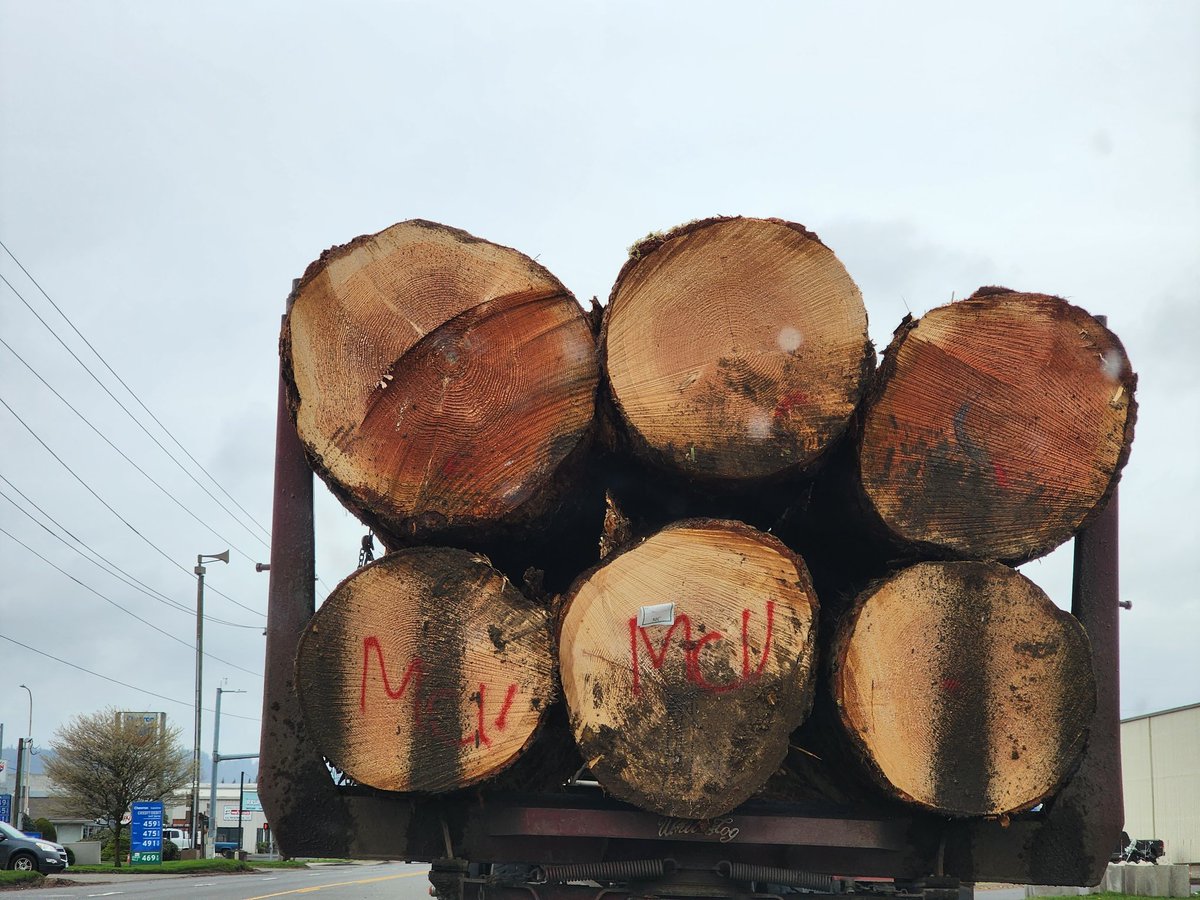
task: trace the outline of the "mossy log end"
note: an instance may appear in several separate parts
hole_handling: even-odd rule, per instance
[[[1013,569],[992,562],[926,562],[909,567],[864,593],[840,629],[831,652],[831,690],[849,742],[879,785],[891,796],[943,814],[955,816],[996,816],[1029,809],[1048,798],[1062,785],[1082,754],[1096,699],[1089,640],[1079,621],[1054,605],[1038,587]]]
[[[1001,560],[1016,563],[1042,556],[1068,539],[1102,508],[1129,454],[1136,414],[1134,375],[1119,339],[1088,313],[1056,297],[986,287],[967,300],[932,309],[920,319],[903,323],[888,347],[865,406],[859,454],[861,484],[867,500],[893,538],[935,556]]]
[[[602,330],[601,352],[611,396],[632,448],[656,463],[701,479],[743,482],[806,469],[844,431],[874,365],[874,351],[867,334],[867,316],[859,290],[832,251],[801,226],[777,219],[706,218],[636,244],[613,287]]]
[[[537,517],[560,467],[587,441],[592,432],[599,371],[592,325],[572,295],[546,270],[518,252],[432,222],[406,221],[326,253],[310,268],[294,294],[281,341],[284,374],[299,435],[316,470],[350,509],[395,543],[475,530],[486,535],[497,522]]]
[[[561,679],[576,740],[593,775],[612,795],[664,815],[699,819],[727,812],[757,791],[778,767],[788,751],[788,736],[809,712],[813,693],[817,600],[803,561],[776,539],[736,522],[696,520],[676,524],[609,558],[581,578],[568,594],[560,625],[559,650]]]
[[[300,640],[296,663],[297,690],[310,735],[329,762],[360,784],[391,791],[444,792],[492,777],[513,762],[531,742],[555,693],[550,628],[546,610],[526,598],[481,557],[458,549],[415,548],[392,553],[361,569],[338,585],[310,622]]]

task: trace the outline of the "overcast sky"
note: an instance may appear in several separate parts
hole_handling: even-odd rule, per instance
[[[290,284],[323,249],[412,216],[438,220],[534,255],[581,298],[606,297],[630,244],[646,233],[712,214],[778,216],[808,225],[839,255],[863,291],[878,348],[900,321],[989,283],[1061,295],[1110,320],[1140,377],[1137,435],[1121,487],[1122,581],[1122,711],[1125,716],[1200,701],[1198,391],[1193,362],[1200,321],[1200,3],[1183,2],[974,3],[545,3],[61,2],[0,0],[0,238],[145,405],[257,522],[269,527],[279,320]],[[210,565],[205,608],[215,618],[249,627],[208,623],[204,694],[209,709],[218,683],[248,693],[223,700],[222,751],[247,752],[257,748],[267,579],[252,563],[267,560],[266,536],[162,434],[3,250],[0,271],[53,331],[0,282],[0,337],[156,482],[160,492],[75,415],[1,345],[0,490],[30,512],[40,505],[64,544],[1,497],[0,581],[0,710],[8,745],[27,730],[26,683],[33,690],[33,738],[43,747],[67,718],[106,706],[166,712],[192,742],[195,555],[234,548],[231,565]],[[364,530],[318,487],[321,591],[352,572]],[[59,336],[236,517],[229,515],[159,449],[54,339]],[[1069,550],[1024,570],[1062,605],[1069,603]],[[69,548],[81,544],[162,595],[156,600],[106,574]],[[155,631],[103,599],[118,603],[177,640]],[[63,460],[61,465],[16,419],[17,415]],[[133,686],[115,685],[43,654]],[[210,750],[212,714],[206,712],[203,747]]]

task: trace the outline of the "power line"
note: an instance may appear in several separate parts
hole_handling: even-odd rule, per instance
[[[122,580],[125,584],[138,590],[172,609],[186,613],[190,611],[185,605],[159,592],[155,592],[143,583],[129,576],[129,580],[126,580],[116,573],[105,567],[99,562],[103,557],[79,539],[67,532],[70,537],[82,546],[86,547],[95,558],[84,553],[35,517],[14,500],[4,491],[0,489],[0,495],[24,515],[49,534],[107,573]],[[10,486],[22,497],[59,528],[63,527],[31,501],[4,476],[0,474],[0,479]]]
[[[191,509],[151,476],[118,447],[59,392],[7,342],[0,338],[0,343],[19,361],[53,394],[97,435],[147,480],[198,523],[227,545],[252,562],[256,560],[195,514]]]
[[[145,404],[141,399],[112,368],[100,353],[87,339],[7,246],[0,240],[0,246],[51,305],[113,376],[138,403],[142,408],[160,428],[211,481],[252,522],[269,538],[271,533],[247,511],[236,500],[207,470],[166,427]]]
[[[109,504],[63,460],[59,457],[15,411],[1,396],[0,402],[34,439],[94,497],[144,542],[169,562],[187,574],[188,570],[142,533],[122,516]],[[211,590],[238,606],[257,615],[264,615],[215,589]]]
[[[179,461],[109,389],[66,343],[2,273],[0,279],[21,301],[26,307],[101,388],[152,441],[198,486],[239,525],[264,546],[269,547],[268,543],[252,531],[189,471]]]
[[[150,587],[103,557],[83,541],[66,531],[69,536],[86,549],[91,556],[76,547],[35,517],[9,496],[4,490],[0,488],[0,496],[13,506],[37,526],[88,562],[126,585],[167,606],[171,609],[194,617],[195,610]],[[24,499],[55,525],[62,528],[60,524],[16,487],[0,473],[0,480],[6,483]],[[251,625],[231,622],[205,614],[204,620],[210,623],[245,629],[262,630],[262,625]]]
[[[194,646],[143,618],[90,586],[69,573],[51,561],[2,527],[0,527],[0,534],[4,535],[74,582],[138,621],[177,643],[189,648]],[[202,655],[256,677],[263,677],[261,673],[257,673],[216,656],[206,651],[201,651]]]
[[[36,654],[111,683],[121,686],[170,702],[195,709],[192,702],[182,701],[109,677],[30,646],[0,633],[0,638]],[[261,722],[261,719],[239,715],[223,711],[221,715],[253,722]],[[213,712],[213,710],[202,707],[205,712]]]
[[[0,479],[43,516],[84,549],[75,548],[61,536],[36,519],[26,510],[1,491],[0,494],[40,527],[70,549],[117,579],[151,597],[159,600],[188,615],[194,615],[194,608],[179,602],[143,582],[124,569],[104,557],[84,541],[73,534],[27,495],[4,475],[0,473]],[[253,625],[231,622],[205,613],[205,620],[213,623],[237,628],[261,630],[262,625]]]

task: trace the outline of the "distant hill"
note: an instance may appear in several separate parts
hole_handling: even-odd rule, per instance
[[[238,783],[239,775],[244,770],[247,783],[257,779],[258,760],[229,760],[221,763],[218,770],[218,782]],[[7,747],[0,750],[0,755],[6,761],[8,769],[8,785],[13,786],[15,777],[17,753],[15,747]],[[44,759],[49,755],[49,751],[37,751],[32,758],[31,771],[35,774],[44,774]],[[201,751],[201,780],[207,784],[211,771],[211,755]]]
[[[8,775],[10,786],[15,775],[17,755],[17,751],[15,747],[6,747],[1,750],[0,754],[7,764]],[[43,771],[43,765],[42,754],[38,753],[33,756],[31,768],[34,774],[41,774]]]

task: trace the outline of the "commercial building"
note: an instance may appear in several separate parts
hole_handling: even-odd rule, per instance
[[[52,782],[43,775],[36,775],[31,786],[31,817],[46,817],[58,830],[58,840],[63,843],[93,840],[103,829],[104,823],[81,818],[66,809]],[[268,821],[259,800],[256,783],[247,783],[241,793],[240,821],[241,827],[241,848],[250,853],[267,850],[271,843]],[[239,837],[239,782],[218,783],[215,816],[210,817],[217,841],[237,841]],[[187,811],[190,800],[190,784],[164,804],[164,824],[188,829]],[[209,784],[204,782],[201,786],[200,813],[209,816]]]
[[[1121,724],[1121,740],[1125,820],[1125,830],[1131,839],[1162,839],[1165,843],[1165,861],[1173,863],[1200,864],[1200,703],[1124,719]]]
[[[201,784],[200,812],[209,818],[210,828],[215,828],[214,839],[222,842],[239,840],[239,782],[218,783],[215,814],[209,810],[209,784]],[[240,821],[241,827],[241,849],[253,853],[261,849],[265,852],[270,840],[267,818],[257,794],[257,784],[247,783],[241,793]],[[187,809],[190,798],[190,786],[175,794],[174,801],[165,804],[164,821],[177,827],[188,828]]]

